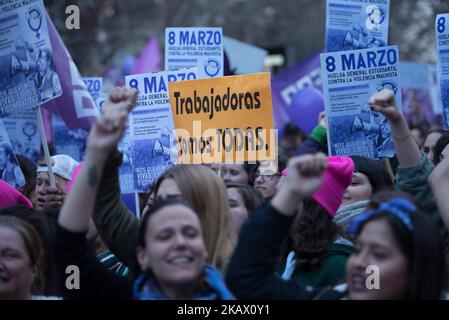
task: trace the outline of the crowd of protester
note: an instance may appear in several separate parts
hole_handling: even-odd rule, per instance
[[[448,287],[449,231],[449,135],[438,129],[424,133],[409,127],[398,108],[393,91],[385,90],[374,95],[369,102],[373,111],[381,113],[390,123],[397,158],[378,161],[357,157],[327,156],[327,126],[325,116],[321,115],[316,127],[308,137],[291,123],[284,129],[285,135],[279,142],[279,162],[269,162],[213,165],[177,165],[164,172],[151,188],[138,218],[121,200],[119,170],[123,157],[116,147],[124,133],[129,114],[136,104],[136,90],[116,87],[109,95],[101,114],[88,135],[85,159],[81,164],[66,155],[52,155],[51,163],[56,185],[51,185],[47,164],[44,160],[36,164],[22,156],[17,159],[26,182],[15,188],[0,180],[0,299],[143,299],[147,300],[184,299],[230,300],[235,299],[445,299]],[[75,290],[67,284],[67,266],[79,267],[79,287]],[[373,270],[378,279],[370,283]],[[15,172],[5,168],[5,177]]]

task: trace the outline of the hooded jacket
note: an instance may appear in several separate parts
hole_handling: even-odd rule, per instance
[[[288,256],[285,270],[281,278],[286,281],[293,279],[300,284],[319,288],[321,287],[334,286],[344,281],[345,275],[345,268],[347,260],[353,251],[352,243],[346,240],[339,238],[327,249],[323,255],[321,262],[311,270],[307,271],[308,272],[300,271],[297,267],[297,262],[293,250]]]

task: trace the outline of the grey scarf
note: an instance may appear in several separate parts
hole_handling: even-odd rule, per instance
[[[336,214],[334,221],[339,225],[343,227],[346,230],[348,226],[356,216],[357,216],[364,212],[369,202],[369,200],[364,200],[356,202],[343,207],[340,207]]]

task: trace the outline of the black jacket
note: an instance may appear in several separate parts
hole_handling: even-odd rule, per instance
[[[62,296],[66,299],[76,299],[91,300],[95,299],[122,300],[132,300],[132,281],[128,279],[109,272],[105,268],[96,257],[94,252],[88,243],[85,237],[85,233],[79,233],[71,232],[57,225],[55,234],[54,255],[59,275],[64,279],[64,286]],[[79,271],[79,289],[71,289],[66,286],[74,283],[70,277],[74,275],[73,271],[68,273],[66,271],[68,266],[77,266]]]
[[[290,300],[297,299],[301,300],[322,299],[338,299],[344,295],[329,288],[317,289],[300,285],[295,280],[285,281],[275,274],[275,267],[280,255],[281,246],[295,217],[288,217],[280,214],[269,202],[256,211],[245,223],[240,233],[239,241],[227,270],[226,281],[228,286],[238,299],[277,299]]]

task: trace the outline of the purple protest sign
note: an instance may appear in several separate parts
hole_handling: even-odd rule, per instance
[[[289,111],[293,96],[299,91],[306,86],[312,86],[322,91],[322,85],[320,63],[320,52],[318,52],[301,61],[297,64],[273,77],[272,82],[273,109],[275,121],[275,128],[282,129],[286,123],[292,120]]]
[[[79,72],[49,16],[46,12],[48,31],[53,52],[55,68],[59,77],[63,91],[63,95],[42,105],[42,107],[62,118],[70,130],[82,129],[89,130],[98,115],[98,111],[92,98],[86,87],[84,82]]]
[[[131,74],[149,73],[161,71],[162,59],[158,38],[156,36],[152,36],[149,41],[131,70]]]

